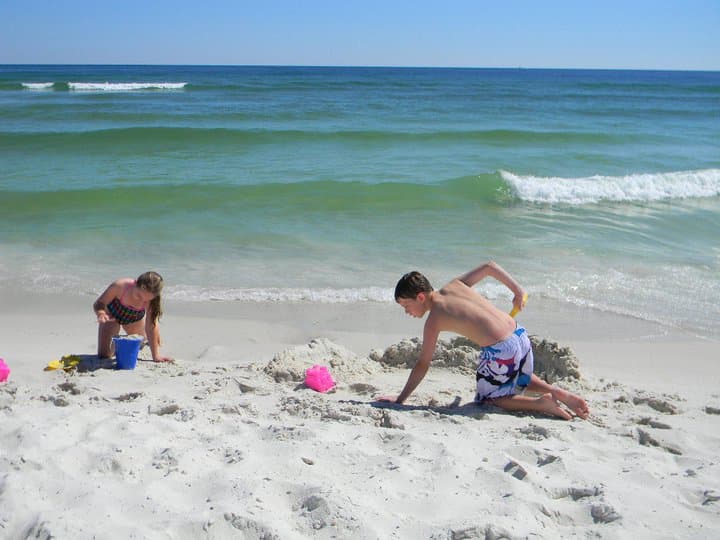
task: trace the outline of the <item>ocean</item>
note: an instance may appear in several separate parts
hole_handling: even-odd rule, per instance
[[[114,279],[156,269],[165,277],[167,299],[272,302],[392,302],[392,291],[399,275],[416,268],[437,286],[487,260],[494,259],[515,276],[534,299],[546,299],[653,321],[703,337],[720,338],[720,72],[499,69],[174,66],[12,66],[0,66],[0,287],[46,293],[97,294]],[[501,306],[510,307],[510,294],[490,279],[478,288]]]

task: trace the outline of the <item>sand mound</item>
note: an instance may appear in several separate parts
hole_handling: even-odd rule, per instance
[[[534,372],[549,383],[564,379],[580,379],[579,361],[570,348],[535,336],[529,336],[534,350],[535,367]],[[479,347],[469,340],[463,337],[457,337],[447,341],[439,340],[433,358],[433,366],[448,368],[470,373],[475,371]],[[369,354],[369,359],[380,364],[385,367],[396,368],[413,368],[421,350],[422,342],[418,337],[404,340],[383,350],[374,350]]]
[[[351,351],[324,338],[311,340],[308,344],[287,349],[277,353],[262,370],[276,382],[303,382],[306,370],[315,364],[328,366],[333,377],[339,383],[350,384],[365,381],[369,375],[376,374],[385,369],[409,369],[413,367],[421,351],[422,343],[419,338],[405,339],[383,350],[379,349],[371,351],[368,358],[360,357]],[[530,336],[535,357],[535,374],[551,383],[565,379],[581,379],[578,360],[570,348],[535,336]],[[471,374],[475,372],[479,347],[464,337],[457,337],[450,340],[439,340],[433,359],[433,368],[443,368],[462,373]]]
[[[277,382],[289,381],[294,382],[300,382],[304,381],[306,370],[316,364],[328,366],[331,373],[336,382],[349,383],[364,379],[370,374],[377,373],[381,370],[378,364],[365,358],[361,358],[351,351],[326,339],[322,338],[312,340],[308,344],[284,350],[276,354],[272,360],[266,365],[263,371]]]
[[[456,343],[457,340],[449,341],[439,340],[433,358],[433,367],[453,368],[464,372],[473,373],[477,360],[477,349],[471,346],[471,342],[464,340],[468,343]],[[399,368],[413,368],[421,351],[422,341],[418,338],[403,340],[396,344],[392,345],[383,351],[378,349],[371,351],[369,359],[386,367]]]
[[[551,383],[564,379],[581,379],[581,375],[579,367],[579,361],[573,352],[569,347],[563,347],[556,342],[548,341],[537,336],[530,336],[531,342],[533,347],[535,368],[534,371],[539,377]]]

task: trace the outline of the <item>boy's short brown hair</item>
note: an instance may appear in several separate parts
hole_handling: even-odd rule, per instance
[[[428,279],[424,275],[417,271],[411,271],[402,276],[398,282],[395,289],[395,299],[396,301],[401,298],[411,299],[415,299],[420,292],[429,293],[434,290]]]

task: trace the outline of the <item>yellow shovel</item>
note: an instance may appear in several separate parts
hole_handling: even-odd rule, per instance
[[[48,363],[44,371],[50,371],[59,369],[63,369],[67,371],[74,369],[80,362],[80,357],[76,355],[67,355],[63,356],[61,360],[54,360]]]
[[[514,318],[519,312],[520,308],[516,306],[515,305],[509,313],[510,316]],[[526,292],[523,296],[523,306],[527,301],[528,295]]]

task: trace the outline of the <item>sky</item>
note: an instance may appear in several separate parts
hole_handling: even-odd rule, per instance
[[[720,0],[201,0],[0,0],[0,64],[113,64],[409,66],[720,70]]]

